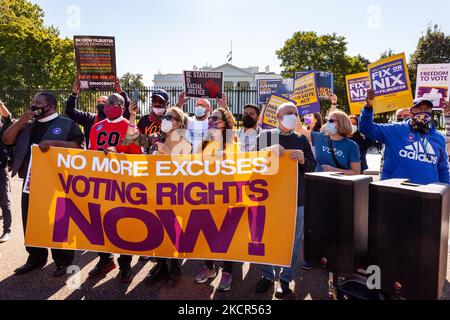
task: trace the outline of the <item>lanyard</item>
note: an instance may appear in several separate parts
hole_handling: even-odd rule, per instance
[[[432,156],[429,154],[428,153],[428,147],[430,144],[427,138],[427,136],[426,134],[423,138],[419,132],[419,142],[424,151],[425,155],[426,153],[426,158],[429,162],[430,161],[432,160]]]

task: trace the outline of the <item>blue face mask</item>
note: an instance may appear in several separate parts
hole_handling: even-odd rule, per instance
[[[328,133],[332,135],[337,133],[336,124],[334,123],[327,122],[326,126],[325,128]]]

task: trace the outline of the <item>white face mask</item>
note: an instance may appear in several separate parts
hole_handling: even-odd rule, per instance
[[[326,125],[326,130],[328,133],[332,135],[337,133],[336,125],[335,123],[331,123],[329,121]]]
[[[358,130],[358,129],[357,125],[352,125],[352,132],[353,134],[357,132]]]
[[[159,116],[163,115],[166,111],[166,109],[164,108],[153,108],[154,113]]]
[[[281,123],[286,129],[293,130],[296,128],[297,120],[298,120],[296,115],[287,115],[283,116],[283,119]]]
[[[171,121],[164,119],[163,121],[162,119],[161,126],[161,131],[165,133],[167,133],[171,131],[173,127],[173,125]]]
[[[197,106],[194,111],[195,115],[197,118],[201,118],[205,116],[206,112],[206,109],[202,107],[198,106]]]

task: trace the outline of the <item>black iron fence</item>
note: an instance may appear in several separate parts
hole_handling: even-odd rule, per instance
[[[59,112],[64,113],[65,104],[67,99],[72,92],[72,89],[21,89],[5,90],[0,89],[0,100],[4,101],[14,117],[19,117],[23,112],[27,110],[35,94],[39,92],[44,91],[54,94],[58,98],[59,104]],[[229,108],[238,121],[242,119],[243,107],[247,104],[257,104],[257,89],[254,87],[239,87],[235,88],[225,88],[225,92],[228,98]],[[108,96],[114,92],[108,91],[97,91],[95,92],[81,92],[77,101],[79,109],[95,113],[96,111],[96,101],[99,96]],[[139,112],[138,117],[150,113],[151,95],[156,88],[150,87],[136,89],[139,93]],[[159,89],[163,89],[168,92],[171,104],[173,105],[177,102],[179,94],[183,91],[183,87],[164,87]],[[382,123],[386,123],[390,121],[395,121],[395,111],[383,114],[375,115],[375,122]],[[442,112],[435,112],[433,116],[434,122],[441,131],[445,126],[445,121]],[[195,106],[195,99],[191,99],[185,105],[184,110],[188,113],[192,114]],[[325,115],[330,103],[324,100],[322,108],[322,114]],[[127,94],[131,97],[134,90],[126,89]],[[212,101],[212,106],[216,108],[216,101]],[[341,101],[341,105],[346,104]]]

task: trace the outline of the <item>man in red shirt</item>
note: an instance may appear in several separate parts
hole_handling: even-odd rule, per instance
[[[118,94],[113,94],[108,99],[104,108],[106,119],[95,124],[92,128],[90,134],[90,143],[89,150],[114,151],[114,152],[130,154],[142,154],[142,148],[134,144],[127,146],[123,146],[122,142],[126,135],[129,125],[129,121],[123,118],[123,114],[125,103],[124,98]],[[94,277],[106,274],[116,268],[113,255],[110,253],[99,253],[100,259],[94,269],[89,272],[89,276]],[[120,269],[120,282],[131,282],[132,278],[131,264],[132,256],[128,255],[120,255],[118,261]]]

